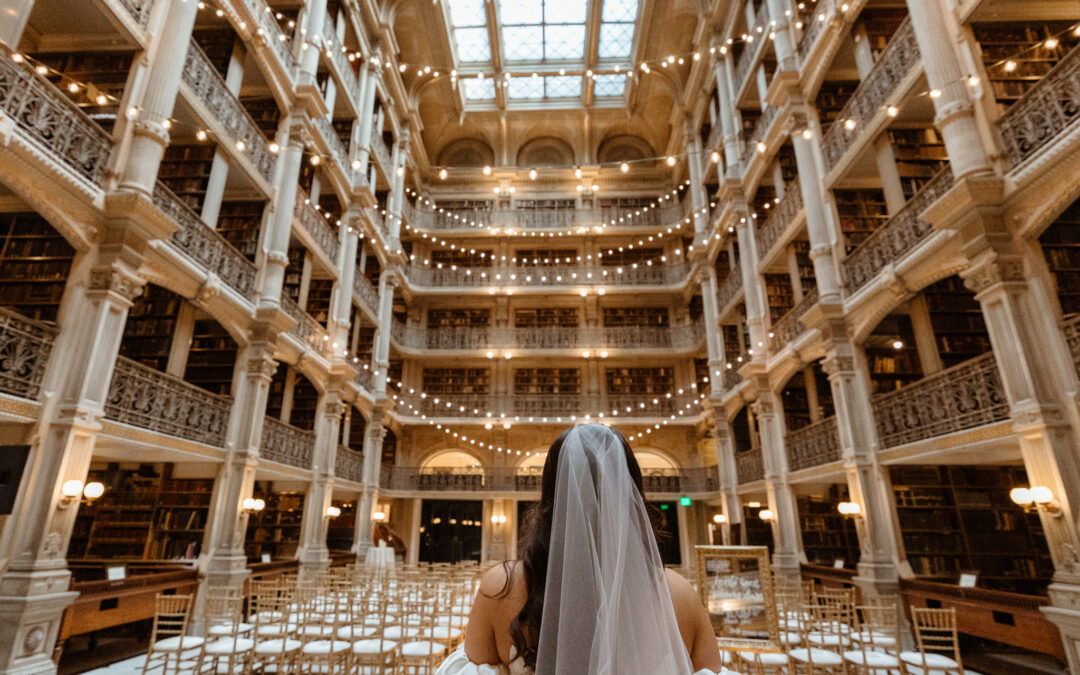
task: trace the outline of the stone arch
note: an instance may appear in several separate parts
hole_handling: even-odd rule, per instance
[[[655,157],[656,153],[650,144],[642,137],[631,134],[618,134],[609,137],[602,141],[598,149],[597,158],[600,163],[611,163],[639,161]]]
[[[421,470],[444,469],[448,468],[457,469],[474,469],[479,470],[483,468],[484,462],[476,453],[463,447],[451,446],[430,451],[422,458],[419,464]]]
[[[446,167],[480,167],[486,165],[492,165],[494,161],[494,151],[486,142],[475,138],[461,138],[448,143],[438,154],[438,165]]]
[[[571,145],[564,140],[553,136],[541,136],[528,141],[521,146],[517,155],[517,166],[542,168],[547,167],[565,167],[575,164],[575,154]]]

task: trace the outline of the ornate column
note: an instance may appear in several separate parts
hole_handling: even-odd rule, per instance
[[[365,432],[363,460],[362,488],[356,511],[356,526],[354,540],[354,549],[361,560],[372,545],[374,530],[373,514],[378,496],[381,467],[382,448],[387,429],[383,426],[384,408],[378,403],[373,410]]]
[[[826,190],[823,180],[818,144],[814,139],[820,136],[820,128],[812,109],[802,111],[792,116],[789,131],[794,149],[799,176],[799,186],[802,193],[811,248],[810,254],[813,264],[820,299],[824,302],[840,302],[840,276],[833,252],[837,241],[837,230],[826,210],[823,196]]]
[[[29,454],[14,507],[5,527],[3,556],[9,561],[0,579],[0,671],[38,674],[57,672],[52,656],[63,612],[78,594],[69,591],[70,574],[65,557],[79,507],[78,502],[64,501],[61,488],[66,481],[86,479],[109,390],[126,318],[133,299],[141,293],[144,281],[136,274],[142,257],[123,243],[115,254],[106,256],[96,251],[77,258],[68,281],[59,321],[61,328],[44,378],[39,416],[32,433]],[[126,227],[109,228],[102,236],[105,241],[124,241]]]
[[[772,37],[778,68],[784,71],[798,71],[796,44],[790,19],[792,15],[791,4],[785,0],[767,0],[770,18],[770,24],[767,30]]]
[[[700,284],[703,303],[703,312],[705,324],[711,395],[718,398],[722,391],[724,362],[725,357],[723,340],[719,323],[719,309],[717,305],[717,295],[718,291],[715,267],[707,264],[704,259],[699,267],[702,271]]]
[[[340,397],[341,382],[332,382],[331,388],[319,398],[315,427],[316,437],[313,451],[311,480],[305,499],[297,557],[300,562],[301,575],[310,578],[329,567],[330,559],[326,542],[328,521],[327,508],[331,505],[334,481],[334,471],[341,420],[346,408]]]
[[[389,364],[389,352],[392,321],[392,312],[394,292],[398,282],[396,274],[389,269],[380,274],[379,293],[378,324],[375,336],[375,341],[373,357],[374,363],[374,383],[376,396],[385,398],[387,394],[387,371]]]
[[[757,421],[761,440],[765,482],[769,507],[773,514],[772,529],[774,538],[773,565],[778,575],[789,581],[797,584],[800,574],[800,563],[805,562],[802,546],[797,504],[788,477],[787,460],[784,441],[785,426],[781,402],[773,392],[759,388],[757,401],[752,404]],[[759,384],[766,384],[766,378],[760,377]]]
[[[410,149],[410,132],[407,126],[400,131],[393,157],[393,174],[391,180],[392,189],[389,197],[387,221],[390,241],[388,243],[392,248],[397,247],[400,234],[404,201],[405,172]]]
[[[349,345],[349,335],[354,281],[357,273],[357,250],[359,243],[358,237],[362,215],[362,207],[357,203],[352,203],[341,220],[346,225],[341,228],[339,235],[341,242],[337,264],[339,274],[333,289],[330,317],[328,325],[331,344],[334,345],[334,359],[343,359]]]
[[[259,303],[261,307],[275,307],[279,305],[288,259],[289,238],[291,234],[293,214],[295,209],[304,148],[308,143],[307,131],[300,120],[288,119],[282,122],[283,131],[279,131],[279,137],[286,136],[278,169],[275,198],[272,211],[267,221],[268,233],[264,238],[266,251],[262,272]]]
[[[370,146],[375,113],[374,112],[375,99],[379,74],[377,63],[381,61],[377,51],[372,57],[368,59],[361,71],[362,85],[362,91],[359,114],[357,135],[358,137],[356,158],[360,163],[359,173],[366,176],[369,168],[371,150]]]
[[[721,501],[721,513],[725,516],[726,521],[721,528],[724,534],[724,539],[732,544],[738,543],[732,540],[731,533],[732,526],[741,525],[743,521],[743,512],[737,491],[738,483],[735,459],[735,452],[730,425],[723,409],[714,407],[714,414],[716,418],[714,425],[714,430],[717,446],[717,455]]]
[[[703,180],[703,169],[704,153],[701,139],[694,126],[689,116],[685,121],[686,149],[690,178],[690,191],[693,213],[692,217],[695,235],[695,239],[707,229],[708,223],[708,215],[702,212],[707,205],[707,196]]]
[[[741,155],[738,120],[733,101],[730,83],[732,75],[732,70],[727,48],[721,43],[714,43],[714,46],[721,54],[717,63],[715,73],[724,147],[725,173],[739,170]]]
[[[758,262],[753,219],[749,217],[749,209],[744,200],[740,200],[736,205],[737,231],[737,240],[740,254],[739,268],[742,275],[747,318],[751,342],[750,348],[753,352],[753,360],[763,360],[766,352],[764,347],[767,339],[765,289],[762,277],[758,272]]]

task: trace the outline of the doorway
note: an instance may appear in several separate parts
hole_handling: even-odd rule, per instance
[[[426,500],[422,501],[421,518],[421,529],[419,561],[434,563],[439,562],[454,563],[464,560],[481,561],[483,506],[482,501],[448,500]]]

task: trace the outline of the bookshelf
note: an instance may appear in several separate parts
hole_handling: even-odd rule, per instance
[[[1011,488],[1029,484],[1023,466],[977,466],[911,466],[891,467],[890,472],[899,525],[908,561],[918,577],[950,583],[955,582],[961,570],[979,570],[979,587],[1033,594],[1043,594],[1053,570],[1038,515],[1026,513],[1009,498]]]
[[[343,502],[335,500],[331,504],[341,509],[341,513],[338,517],[330,519],[328,523],[326,546],[331,551],[347,551],[352,547],[354,538],[356,519],[356,510],[354,502]]]
[[[603,307],[603,326],[608,327],[647,327],[651,326],[660,327],[667,327],[671,324],[668,307]]]
[[[482,250],[474,249],[467,251],[463,249],[448,250],[444,249],[436,249],[431,252],[431,266],[436,267],[440,264],[444,267],[456,266],[461,267],[491,267],[493,258],[491,249]]]
[[[43,217],[32,213],[6,213],[0,216],[0,304],[29,318],[54,323],[63,294],[75,251]]]
[[[265,208],[265,203],[261,201],[227,201],[222,203],[216,228],[218,232],[249,260],[254,261],[257,253],[261,222]]]
[[[840,113],[859,85],[858,80],[840,80],[838,81],[827,81],[822,84],[815,103],[819,114],[820,121],[823,127],[827,127],[830,123],[838,118]]]
[[[304,260],[306,255],[306,250],[293,239],[287,253],[288,257],[283,284],[283,293],[295,302],[299,303],[300,291],[303,273]]]
[[[753,211],[757,216],[756,223],[756,227],[759,231],[776,204],[776,192],[774,187],[770,185],[760,185],[756,191],[751,204]]]
[[[871,7],[862,13],[861,19],[866,31],[874,57],[876,61],[906,17],[906,12],[894,8],[882,7]]]
[[[731,265],[728,253],[725,249],[717,252],[717,256],[714,265],[718,284],[722,284],[731,270]]]
[[[387,430],[383,443],[380,461],[381,465],[392,465],[396,463],[397,436],[392,430]]]
[[[271,559],[287,559],[295,556],[299,545],[303,506],[305,498],[304,492],[273,492],[271,483],[257,481],[253,497],[265,499],[266,505],[263,511],[249,515],[245,546],[245,552],[249,560],[258,561],[264,553],[270,555]]]
[[[871,394],[879,394],[894,391],[923,377],[923,372],[917,349],[910,317],[903,314],[891,314],[881,321],[867,341],[865,349],[871,383]],[[896,349],[893,344],[898,340],[903,344],[902,348]]]
[[[515,369],[514,374],[514,393],[522,395],[535,395],[580,394],[580,371],[575,368],[530,368],[528,369]]]
[[[273,140],[277,133],[281,116],[281,112],[276,101],[271,97],[244,97],[239,100],[257,126],[269,140]]]
[[[195,319],[193,334],[184,375],[184,380],[216,394],[231,395],[233,372],[239,347],[226,330],[214,320],[209,318]]]
[[[804,551],[808,563],[832,567],[836,559],[843,559],[845,568],[852,569],[856,566],[860,558],[860,549],[854,521],[841,515],[837,510],[837,504],[848,499],[846,486],[830,485],[826,495],[798,497],[797,504]]]
[[[1028,91],[1058,63],[1078,42],[1077,38],[1067,31],[1071,24],[1063,21],[1043,22],[1026,22],[1010,21],[1006,23],[972,23],[972,29],[981,49],[981,54],[995,99],[1006,108]],[[1044,43],[1051,35],[1059,35],[1059,45],[1053,49],[1048,49]],[[1016,66],[1010,70],[1006,68],[1005,60],[1011,60]]]
[[[358,452],[363,452],[366,432],[366,421],[360,411],[354,408],[349,417],[349,442],[347,447]],[[344,430],[344,424],[340,427]]]
[[[809,241],[795,240],[792,244],[796,258],[802,291],[804,295],[817,288],[816,281],[816,275],[814,269],[813,262],[810,256],[810,250],[811,246]]]
[[[785,184],[788,184],[798,176],[798,170],[797,163],[793,146],[790,141],[785,141],[780,147],[778,152],[776,158],[781,170],[781,177]]]
[[[428,309],[427,328],[489,327],[490,323],[490,310],[486,308],[478,309]]]
[[[217,28],[213,29],[203,28],[196,28],[193,32],[193,38],[205,54],[220,76],[224,79],[227,75],[236,36],[231,28]]]
[[[514,325],[518,328],[545,327],[578,327],[578,309],[568,307],[540,307],[538,308],[523,308],[515,309],[514,318]]]
[[[938,131],[933,127],[911,129],[888,129],[888,135],[892,145],[897,168],[906,200],[910,200],[917,191],[947,165],[948,157],[943,141]]]
[[[329,320],[331,301],[334,283],[334,279],[310,279],[306,312],[319,323],[327,326]]]
[[[785,417],[786,431],[791,432],[809,425],[812,421],[809,396],[806,386],[804,373],[802,371],[794,373],[781,393],[781,399]]]
[[[214,479],[174,479],[170,477],[172,465],[166,465],[155,505],[153,521],[145,555],[146,559],[195,559],[199,554],[207,522],[214,483]]]
[[[160,473],[154,465],[144,464],[135,469],[119,469],[117,465],[111,465],[104,471],[91,472],[93,479],[102,481],[107,487],[103,496],[87,511],[88,527],[77,524],[76,531],[86,531],[84,556],[98,558],[144,558],[156,507],[160,478]],[[74,550],[69,550],[69,556],[76,557]]]
[[[65,85],[68,81],[57,76],[49,76],[50,80],[73,101],[106,132],[111,133],[117,116],[119,102],[122,98],[135,53],[127,50],[111,51],[81,51],[73,53],[51,53],[35,54],[34,58],[77,82],[88,83],[88,87],[73,93],[68,91]],[[99,93],[113,98],[102,105],[98,105],[96,100]]]
[[[292,407],[289,419],[289,424],[297,428],[308,431],[314,431],[316,420],[319,392],[310,381],[299,372],[295,372]]]
[[[981,355],[991,350],[990,341],[981,309],[972,291],[966,288],[959,276],[952,276],[927,287],[923,292],[926,299],[937,347],[944,367],[950,367]]]
[[[632,367],[628,368],[607,368],[605,374],[608,394],[666,394],[672,392],[674,376],[672,368],[662,367]]]
[[[166,371],[176,325],[176,320],[183,298],[159,286],[147,284],[142,294],[135,299],[129,312],[120,346],[120,354],[162,372]]]
[[[743,504],[743,525],[745,545],[756,546],[767,546],[771,556],[774,544],[771,525],[759,517],[760,511],[768,507],[763,503],[758,507],[752,507],[747,504]]]
[[[834,196],[840,222],[840,226],[845,238],[846,250],[849,253],[865,240],[870,234],[886,223],[889,217],[883,191],[879,189],[835,189]]]
[[[739,327],[735,325],[723,324],[721,328],[725,354],[725,357],[728,362],[734,363],[736,358],[741,355],[743,351],[739,337]]]
[[[1080,200],[1070,205],[1039,238],[1040,243],[1049,268],[1055,278],[1057,294],[1062,312],[1066,316],[1080,312]]]
[[[786,273],[777,274],[767,273],[763,275],[768,299],[771,322],[774,324],[790,311],[794,304],[794,292],[790,275]]]
[[[160,165],[158,176],[159,180],[172,190],[185,204],[197,212],[201,211],[210,175],[215,149],[214,144],[198,145],[173,144],[167,147]]]
[[[429,394],[487,394],[490,389],[491,381],[490,370],[486,368],[424,368],[422,374],[423,390]]]
[[[664,253],[662,248],[656,247],[640,248],[636,247],[632,249],[615,250],[610,255],[605,251],[600,261],[603,267],[618,267],[631,265],[635,263],[644,265],[647,261],[659,259]]]

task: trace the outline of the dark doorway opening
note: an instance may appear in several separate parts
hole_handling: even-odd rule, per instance
[[[483,504],[479,501],[422,500],[421,529],[419,559],[423,562],[444,562],[453,563],[465,560],[481,561]]]

